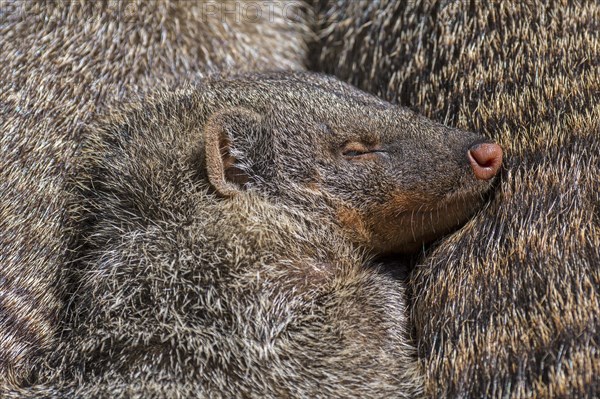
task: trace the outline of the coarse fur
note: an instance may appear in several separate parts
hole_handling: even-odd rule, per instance
[[[464,129],[475,130],[500,142],[509,158],[493,203],[458,232],[432,249],[417,267],[410,280],[414,301],[412,311],[427,394],[433,397],[469,398],[544,397],[579,398],[600,396],[600,138],[600,6],[597,2],[537,1],[426,1],[374,1],[319,1],[322,33],[320,42],[315,46],[314,69],[334,74],[385,99],[407,105],[432,118]]]
[[[18,383],[28,377],[39,354],[55,347],[60,315],[65,302],[65,282],[58,273],[64,269],[70,233],[67,228],[65,211],[68,198],[65,182],[66,175],[77,173],[72,160],[84,133],[84,126],[98,114],[131,94],[175,85],[182,80],[194,80],[216,72],[234,72],[270,69],[298,70],[303,68],[308,31],[302,21],[292,21],[284,16],[280,7],[274,7],[270,16],[250,23],[209,15],[204,8],[205,2],[138,1],[134,2],[108,1],[94,2],[65,0],[52,2],[32,1],[0,1],[0,196],[0,385]]]

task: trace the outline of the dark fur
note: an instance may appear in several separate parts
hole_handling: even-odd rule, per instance
[[[352,0],[320,3],[324,30],[313,67],[331,73],[387,99],[408,105],[434,119],[479,132],[500,142],[509,158],[493,204],[457,233],[434,248],[416,269],[411,282],[415,299],[412,311],[428,393],[435,397],[600,397],[600,223],[600,45],[599,36],[600,6],[595,2],[584,3],[531,1],[363,2]]]

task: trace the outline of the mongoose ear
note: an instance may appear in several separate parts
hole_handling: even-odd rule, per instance
[[[244,151],[236,147],[234,137],[241,142],[245,132],[249,136],[260,128],[261,118],[256,112],[243,108],[233,108],[220,111],[210,116],[204,128],[205,144],[205,155],[207,174],[210,183],[220,195],[230,197],[243,190],[250,179],[250,177],[243,167],[240,159]]]

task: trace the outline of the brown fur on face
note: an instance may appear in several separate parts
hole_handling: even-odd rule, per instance
[[[457,1],[425,2],[381,1],[324,1],[320,2],[324,33],[315,48],[314,68],[333,74],[388,100],[407,105],[432,118],[468,130],[474,130],[499,142],[508,154],[506,168],[493,203],[456,234],[441,243],[422,260],[411,280],[416,299],[412,313],[428,394],[434,397],[600,397],[600,362],[599,358],[600,306],[597,293],[600,282],[600,182],[600,104],[600,45],[597,34],[600,8],[597,2],[494,1],[490,2]]]
[[[337,213],[337,218],[341,226],[348,231],[348,233],[355,242],[370,242],[373,240],[372,235],[365,222],[364,217],[357,209],[345,207],[341,207]]]

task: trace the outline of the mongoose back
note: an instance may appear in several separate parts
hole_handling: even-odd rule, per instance
[[[395,2],[323,1],[324,30],[315,68],[334,74],[386,99],[408,105],[433,118],[498,139],[509,156],[494,203],[470,223],[427,255],[410,280],[416,298],[412,313],[426,378],[426,392],[432,397],[467,398],[549,397],[576,398],[600,396],[600,212],[600,100],[600,45],[598,32],[599,2],[492,1]]]
[[[111,1],[91,2],[66,0],[53,2],[31,1],[0,2],[0,181],[0,357],[0,385],[17,382],[27,377],[38,354],[52,349],[58,333],[57,325],[65,297],[64,283],[60,275],[64,268],[69,233],[65,225],[67,193],[64,182],[67,175],[77,173],[72,158],[82,138],[83,128],[98,113],[133,93],[175,85],[182,80],[192,80],[224,70],[234,72],[270,69],[302,69],[305,56],[305,41],[308,31],[303,24],[286,18],[281,7],[274,7],[259,20],[239,21],[228,11],[245,3],[149,1]]]
[[[12,391],[24,398],[48,391],[58,396],[111,397],[417,397],[421,391],[421,379],[407,335],[402,283],[376,269],[363,267],[377,254],[411,252],[414,248],[465,221],[483,202],[482,195],[489,188],[500,161],[499,148],[475,134],[445,127],[332,79],[314,74],[288,74],[245,75],[222,80],[207,80],[191,87],[156,95],[119,113],[113,109],[104,121],[89,126],[78,160],[83,166],[77,179],[80,188],[70,215],[78,215],[69,284],[71,294],[60,347],[46,359],[33,387]],[[493,154],[485,163],[480,157]]]

